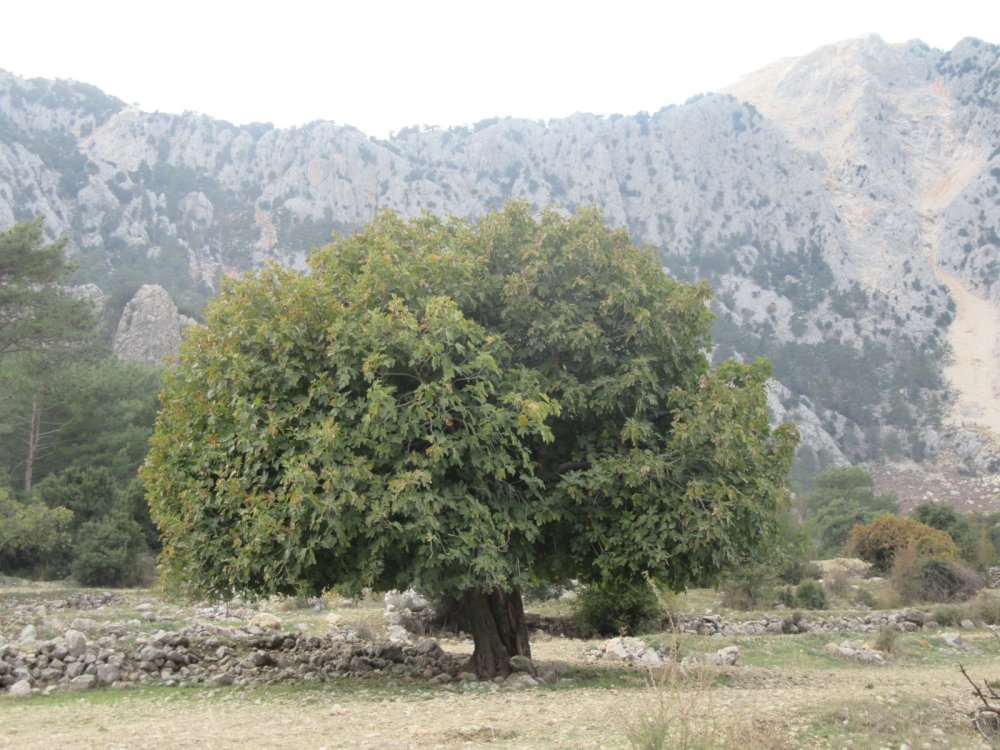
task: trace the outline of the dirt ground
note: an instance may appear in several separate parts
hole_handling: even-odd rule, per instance
[[[592,657],[599,640],[586,641],[536,634],[531,645],[537,666],[562,662],[569,677],[560,683],[519,690],[487,684],[398,683],[388,676],[277,686],[102,688],[76,692],[64,688],[22,699],[0,694],[0,750],[215,748],[449,750],[464,748],[563,750],[685,749],[734,748],[741,750],[915,750],[1000,748],[1000,733],[994,746],[979,737],[967,715],[978,703],[958,667],[963,663],[980,686],[989,678],[1000,689],[1000,635],[982,626],[961,632],[962,645],[954,647],[938,632],[898,633],[883,665],[862,665],[830,654],[829,645],[846,639],[874,641],[874,633],[761,634],[724,638],[667,632],[642,636],[647,642],[695,659],[725,646],[739,645],[742,663],[725,667],[677,667],[653,674]],[[77,592],[31,585],[0,589],[0,633],[16,633],[27,623],[56,634],[81,614],[100,622],[129,621],[141,603],[154,602],[160,619],[148,627],[174,626],[191,620],[191,611],[172,608],[146,590],[116,592],[115,600],[93,610],[54,605]],[[292,627],[321,633],[331,614],[374,631],[385,617],[379,597],[356,604],[331,600],[332,609],[311,610],[289,601],[268,604]],[[702,611],[716,604],[714,592],[697,590],[677,598],[681,611]],[[471,653],[470,639],[440,639],[441,647],[454,654]],[[561,612],[561,600],[547,605],[549,614]]]
[[[440,688],[406,689],[324,686],[298,691],[256,689],[124,691],[40,697],[20,702],[0,701],[0,749],[101,748],[382,748],[417,749],[469,747],[563,749],[628,748],[640,718],[660,714],[673,728],[672,741],[663,747],[829,748],[899,748],[903,741],[913,748],[990,748],[969,727],[962,713],[974,707],[969,687],[954,665],[916,668],[772,669],[744,666],[704,673],[705,681],[657,688],[587,685],[527,690],[467,693]],[[557,641],[535,647],[537,660],[579,655],[580,643]],[[860,716],[860,735],[848,730],[852,713]],[[990,657],[989,671],[996,673],[1000,660]],[[980,658],[976,670],[986,667]]]

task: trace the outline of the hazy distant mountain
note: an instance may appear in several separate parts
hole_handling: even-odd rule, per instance
[[[240,127],[204,116],[142,113],[84,83],[22,79],[0,71],[0,226],[43,213],[50,234],[67,233],[81,266],[80,280],[97,283],[121,307],[142,283],[159,283],[189,315],[216,291],[221,277],[253,268],[268,258],[300,266],[310,247],[359,226],[386,206],[409,216],[424,210],[473,218],[513,197],[570,208],[596,202],[611,221],[661,249],[665,267],[683,279],[708,278],[717,293],[717,356],[771,356],[781,383],[772,393],[775,413],[799,421],[806,436],[803,465],[881,458],[956,458],[977,470],[996,469],[993,444],[1000,431],[998,336],[1000,320],[1000,47],[971,39],[944,53],[917,42],[894,46],[870,37],[836,44],[754,73],[726,91],[651,114],[571,117],[546,123],[502,118],[447,130],[408,128],[383,141],[324,121],[282,131],[266,124]],[[942,371],[949,347],[954,347],[954,365]]]

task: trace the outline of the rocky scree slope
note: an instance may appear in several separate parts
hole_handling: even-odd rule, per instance
[[[751,103],[799,149],[823,159],[829,196],[850,235],[851,263],[863,292],[876,298],[889,293],[894,303],[893,324],[907,330],[915,318],[925,323],[937,313],[923,346],[935,341],[948,398],[943,402],[941,431],[947,439],[945,468],[965,468],[965,475],[996,471],[996,439],[1000,432],[1000,236],[1000,60],[997,47],[967,38],[945,55],[917,41],[891,47],[875,36],[827,46],[801,59],[782,61],[744,78],[726,92]],[[928,296],[939,297],[946,295],[947,307],[942,314],[924,304]],[[994,489],[986,499],[986,506],[995,508],[998,496]],[[940,447],[936,432],[929,439]]]
[[[851,460],[956,457],[973,472],[998,468],[991,442],[999,429],[982,397],[970,401],[962,378],[979,369],[955,338],[976,302],[993,306],[1000,291],[998,220],[1000,175],[1000,47],[970,39],[946,53],[916,42],[895,46],[872,37],[835,44],[753,74],[722,95],[705,96],[649,114],[599,116],[584,114],[547,122],[497,118],[464,129],[406,128],[384,141],[327,121],[284,130],[265,124],[237,126],[202,115],[143,113],[85,84],[0,75],[0,225],[42,214],[50,235],[68,234],[82,281],[96,283],[115,300],[140,283],[160,283],[184,312],[194,313],[226,276],[255,268],[268,259],[300,267],[310,247],[361,225],[384,207],[408,216],[423,211],[473,218],[513,197],[537,206],[599,204],[610,222],[658,248],[668,271],[685,279],[708,278],[717,294],[716,356],[771,356],[780,380],[771,396],[774,417],[796,419],[806,439],[799,457],[807,468]],[[943,370],[950,347],[956,350],[951,369]]]

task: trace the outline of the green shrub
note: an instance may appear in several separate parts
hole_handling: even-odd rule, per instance
[[[123,586],[134,585],[140,582],[140,557],[146,553],[141,527],[134,521],[124,516],[85,522],[78,531],[72,570],[73,575],[80,584],[88,586]]]
[[[816,563],[806,558],[788,555],[778,569],[778,578],[784,583],[794,585],[811,578],[818,578],[821,574],[821,569]]]
[[[922,562],[917,569],[922,593],[928,601],[964,601],[972,597],[982,586],[982,577],[970,568],[962,564],[949,561],[931,559]]]
[[[843,567],[837,566],[831,566],[826,572],[822,574],[823,584],[827,591],[837,596],[846,596],[854,579],[850,571]]]
[[[775,598],[776,602],[788,608],[794,607],[796,603],[795,589],[791,586],[782,586],[777,590]]]
[[[968,566],[953,560],[946,560],[923,557],[911,548],[896,556],[890,580],[893,587],[904,603],[927,602],[949,602],[964,601],[972,597],[983,585],[982,576]]]
[[[974,602],[975,607],[974,612],[976,616],[969,619],[979,620],[988,625],[996,625],[1000,624],[1000,599],[991,593],[981,592],[980,596]]]
[[[794,585],[807,578],[817,578],[820,574],[818,566],[813,562],[814,550],[805,527],[789,511],[784,511],[779,518],[782,531],[783,545],[777,552],[773,565],[778,579],[783,583]]]
[[[749,610],[765,608],[771,605],[775,597],[777,585],[777,576],[771,560],[754,564],[748,564],[728,573],[721,581],[719,587],[723,606],[740,610]]]
[[[111,513],[114,507],[116,490],[114,477],[109,470],[103,467],[72,467],[65,471],[49,476],[35,486],[32,497],[53,508],[61,506],[73,511],[73,526],[74,532],[88,522],[97,521]]]
[[[0,571],[45,572],[54,568],[58,571],[58,562],[67,559],[71,540],[72,511],[62,507],[51,508],[39,502],[20,502],[9,488],[0,484]]]
[[[136,476],[120,493],[117,510],[130,516],[139,526],[142,532],[144,541],[150,552],[157,553],[161,551],[162,545],[157,528],[150,516],[148,504],[145,495],[145,490],[142,480]]]
[[[933,608],[933,620],[943,627],[957,626],[964,619],[971,619],[971,608],[966,604],[949,604],[940,606]]]
[[[603,582],[589,585],[581,590],[574,601],[574,618],[584,630],[604,635],[633,634],[660,624],[662,614],[656,593],[647,581],[633,583]]]
[[[572,581],[559,581],[537,580],[521,588],[521,593],[524,601],[539,603],[561,598],[566,593],[573,590],[574,586]]]
[[[963,618],[988,625],[995,625],[1000,624],[1000,598],[993,591],[980,591],[976,597],[965,602],[942,605],[934,608],[934,620],[943,626],[957,626]]]
[[[805,619],[803,613],[799,612],[794,612],[789,616],[782,619],[782,633],[787,634],[797,633],[801,632],[801,626]]]
[[[899,632],[895,627],[884,625],[877,630],[872,644],[873,648],[887,654],[892,654],[896,652],[898,648],[897,644]]]
[[[936,502],[926,502],[915,507],[910,517],[932,527],[946,532],[952,537],[959,549],[962,559],[981,571],[997,561],[997,552],[990,540],[988,524],[983,516],[976,514],[963,515],[952,507]]]
[[[858,467],[837,467],[820,472],[811,479],[815,489],[799,498],[798,505],[806,524],[811,530],[817,552],[824,557],[834,556],[842,550],[853,526],[871,521],[880,514],[898,512],[898,505],[894,496],[890,494],[875,495],[874,481],[870,473]]]
[[[796,602],[802,607],[809,609],[825,609],[828,605],[827,593],[822,584],[815,580],[808,579],[801,582],[796,589],[795,595]]]
[[[855,606],[874,608],[877,602],[876,597],[869,589],[860,588],[853,593],[852,601]]]

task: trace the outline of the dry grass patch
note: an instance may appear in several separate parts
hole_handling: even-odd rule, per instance
[[[796,747],[792,737],[791,725],[779,717],[765,718],[744,714],[720,688],[728,680],[720,680],[724,672],[710,667],[685,668],[673,665],[660,670],[650,672],[645,689],[631,703],[631,711],[623,716],[623,733],[631,750],[706,750],[723,747],[738,747],[744,750],[790,750]]]
[[[799,740],[807,747],[820,749],[850,747],[856,750],[879,750],[886,747],[975,748],[981,745],[968,720],[952,708],[936,700],[907,695],[901,697],[873,694],[866,698],[843,698],[832,702],[810,717],[806,726],[799,734]]]
[[[483,725],[456,729],[443,733],[443,737],[446,742],[477,746],[517,737],[518,733],[513,729]]]

